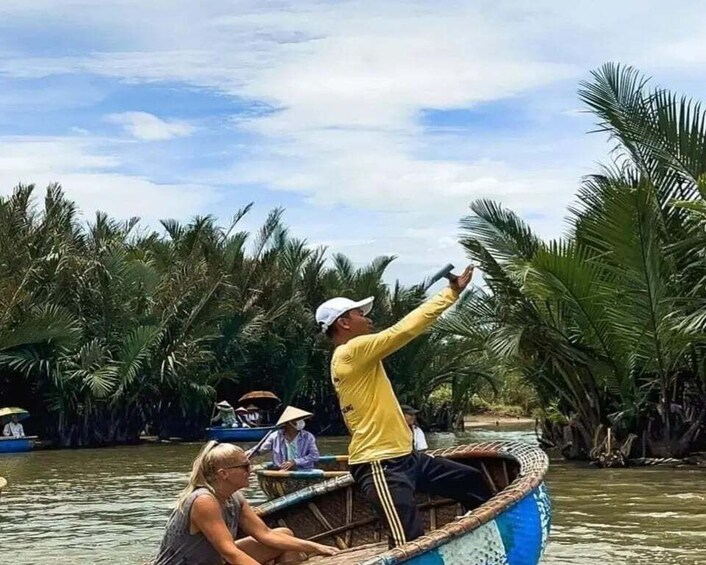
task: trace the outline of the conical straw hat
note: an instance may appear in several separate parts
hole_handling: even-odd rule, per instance
[[[287,423],[305,418],[313,417],[313,414],[300,409],[296,408],[292,406],[287,406],[283,413],[280,417],[275,426],[282,426]]]

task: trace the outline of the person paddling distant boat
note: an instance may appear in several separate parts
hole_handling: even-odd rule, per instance
[[[217,413],[211,420],[211,422],[220,422],[223,427],[239,427],[237,418],[234,410],[231,404],[224,400],[216,403]]]
[[[246,419],[248,413],[247,409],[240,407],[234,410],[231,404],[225,400],[215,404],[218,412],[211,420],[212,423],[220,422],[221,427],[240,428],[245,428],[252,427]]]
[[[276,432],[272,433],[258,449],[258,453],[272,452],[274,467],[282,471],[299,470],[306,470],[314,468],[319,459],[319,452],[314,435],[304,429],[305,425],[305,420],[313,416],[313,414],[288,405],[275,426],[282,428]],[[249,457],[252,451],[248,451]]]
[[[345,422],[352,436],[349,448],[349,469],[358,487],[388,525],[391,534],[390,546],[398,546],[423,536],[424,528],[415,502],[415,492],[422,492],[459,500],[469,511],[489,499],[491,494],[479,471],[459,463],[412,451],[412,432],[407,424],[383,365],[382,360],[401,348],[427,329],[455,302],[471,281],[473,268],[469,267],[459,276],[445,274],[450,281],[449,286],[410,313],[395,325],[378,333],[373,333],[373,323],[367,316],[373,305],[373,297],[357,301],[342,297],[332,298],[317,308],[315,321],[336,346],[331,361],[331,376]]]

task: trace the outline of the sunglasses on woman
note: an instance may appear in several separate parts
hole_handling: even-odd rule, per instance
[[[225,467],[221,468],[225,470],[227,469],[240,468],[247,468],[249,471],[252,466],[252,464],[249,460],[248,462],[240,464]]]

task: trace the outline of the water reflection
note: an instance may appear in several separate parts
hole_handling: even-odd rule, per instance
[[[0,500],[0,548],[14,565],[29,565],[49,561],[59,564],[141,564],[155,552],[167,517],[201,444],[181,444],[70,451],[48,451],[0,456],[0,474],[11,482]],[[548,481],[555,508],[555,520],[545,564],[640,564],[691,565],[706,563],[706,468],[617,470],[605,471],[553,461]],[[461,435],[441,434],[429,436],[432,447],[449,447],[461,442],[506,439],[536,442],[532,430],[499,430],[494,428],[476,430]],[[344,453],[347,440],[340,437],[321,440],[322,453]],[[254,482],[245,494],[256,504],[263,498]]]

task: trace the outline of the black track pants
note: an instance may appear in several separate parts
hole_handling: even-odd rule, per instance
[[[478,470],[444,458],[436,458],[425,454],[411,453],[410,455],[351,466],[350,471],[358,487],[390,528],[391,545],[398,546],[415,539],[424,534],[421,518],[416,506],[415,491],[458,500],[468,511],[475,508],[490,498],[490,492],[482,476]]]

